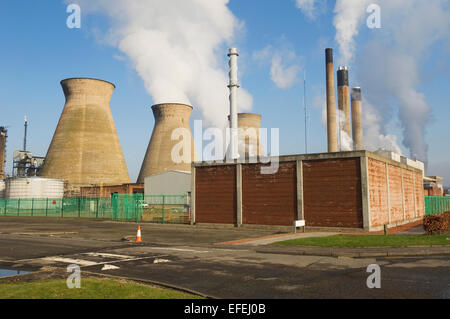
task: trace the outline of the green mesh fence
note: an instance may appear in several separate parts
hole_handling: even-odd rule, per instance
[[[55,218],[80,218],[107,219],[117,221],[163,223],[177,223],[186,224],[190,223],[190,209],[187,195],[159,195],[145,196],[142,194],[126,195],[118,194],[113,194],[112,198],[75,198],[53,199],[0,199],[0,216],[54,217]]]
[[[450,211],[450,197],[436,196],[426,196],[425,199],[425,211],[426,215],[434,215],[441,214],[447,211]]]

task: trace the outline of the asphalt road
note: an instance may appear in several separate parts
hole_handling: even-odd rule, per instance
[[[386,258],[340,258],[317,256],[295,256],[280,252],[276,254],[257,252],[257,246],[218,246],[213,244],[221,242],[268,235],[274,232],[263,231],[228,229],[210,229],[182,226],[144,225],[142,231],[145,243],[141,244],[124,241],[124,238],[134,238],[136,231],[136,224],[117,223],[96,221],[8,218],[0,217],[0,268],[34,270],[47,266],[59,267],[63,269],[72,263],[80,263],[82,274],[97,273],[153,281],[189,289],[211,297],[231,299],[264,299],[349,298],[450,298],[450,263],[449,256]],[[366,282],[369,275],[366,268],[372,264],[379,264],[381,271],[381,289],[368,289]],[[105,265],[117,267],[116,269],[104,270]]]

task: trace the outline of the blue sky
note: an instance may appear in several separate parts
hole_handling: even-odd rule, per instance
[[[106,43],[101,36],[110,26],[111,20],[100,12],[85,14],[82,6],[82,29],[69,29],[66,25],[66,4],[62,1],[15,1],[9,0],[0,2],[0,37],[2,45],[0,52],[0,125],[7,126],[9,131],[7,163],[8,174],[12,169],[12,152],[23,147],[23,116],[27,115],[29,122],[28,145],[33,154],[45,156],[64,104],[64,98],[59,82],[63,79],[73,77],[90,77],[103,79],[114,83],[117,87],[110,104],[132,181],[136,179],[150,138],[154,123],[150,107],[154,102],[130,59],[117,48]],[[335,55],[339,54],[338,45],[335,41],[336,30],[333,24],[335,1],[329,1],[321,14],[311,21],[297,6],[294,0],[231,0],[227,7],[244,24],[231,43],[238,48],[241,54],[239,62],[241,85],[253,98],[253,112],[262,114],[262,128],[280,128],[280,154],[304,154],[303,68],[307,71],[307,99],[309,108],[308,129],[309,152],[326,152],[326,130],[323,125],[321,103],[325,90],[324,48],[335,47]],[[437,42],[430,47],[420,66],[420,82],[416,89],[426,96],[426,101],[431,109],[431,120],[426,127],[425,140],[429,147],[430,174],[446,176],[446,184],[450,184],[450,142],[448,124],[450,118],[449,65],[449,52],[443,43]],[[297,66],[296,79],[289,88],[279,88],[271,77],[271,59],[277,51],[284,52],[281,57],[288,68],[291,64]],[[392,118],[384,123],[391,134],[395,134],[404,153],[408,156],[408,149],[401,145],[402,132],[394,104]],[[371,39],[373,30],[363,29],[355,39],[356,45],[355,57],[361,53],[364,44]],[[272,49],[267,60],[254,58],[270,45]],[[223,50],[223,69],[227,68],[227,42],[220,45]],[[351,85],[358,86],[357,74],[361,71],[355,69],[355,73],[350,73]],[[196,110],[190,120],[202,119],[202,114]]]

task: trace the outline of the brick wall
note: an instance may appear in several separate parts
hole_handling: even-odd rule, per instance
[[[303,162],[303,174],[304,202],[305,218],[308,226],[332,227],[363,228],[360,160],[359,158],[346,159],[315,161],[307,161]]]
[[[389,223],[388,210],[387,178],[386,169],[386,163],[372,159],[369,159],[368,163],[369,195],[370,214],[371,220],[371,227],[377,227],[382,226]]]
[[[396,166],[388,165],[389,177],[389,183],[390,205],[390,209],[391,223],[395,223],[403,221],[403,208],[402,185],[402,177],[401,168]]]
[[[385,225],[399,223],[404,223],[422,217],[424,214],[423,182],[421,173],[410,170],[387,163],[369,157],[368,165],[369,179],[369,202],[371,227],[379,227]],[[388,174],[386,174],[386,165],[388,169]],[[390,214],[390,224],[389,221],[389,212]]]
[[[236,166],[230,165],[228,166],[204,167],[196,169],[195,185],[196,199],[195,207],[196,213],[196,222],[201,223],[216,223],[237,224],[236,211],[237,213],[236,204],[237,199],[236,180]]]
[[[243,165],[242,170],[242,206],[243,224],[274,225],[291,226],[296,218],[297,204],[296,179],[296,162],[280,163],[279,171],[275,174],[265,175],[261,174],[261,164]]]

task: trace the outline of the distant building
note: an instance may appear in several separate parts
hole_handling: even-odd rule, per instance
[[[425,196],[444,196],[443,178],[438,176],[425,176],[424,179],[424,192]]]
[[[174,170],[150,176],[145,178],[145,195],[171,195],[186,194],[191,192],[191,172]]]
[[[96,185],[85,187],[81,187],[81,197],[88,198],[111,198],[113,194],[144,194],[144,184],[122,184],[120,185],[107,185],[109,186]]]

